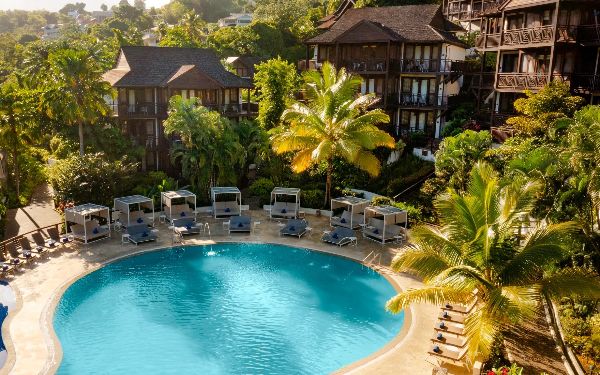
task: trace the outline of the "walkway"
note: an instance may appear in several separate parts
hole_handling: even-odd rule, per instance
[[[52,190],[48,184],[44,183],[35,187],[29,206],[16,209],[7,210],[6,216],[9,220],[7,225],[6,238],[10,238],[20,234],[32,231],[37,228],[46,226],[61,222],[61,215],[54,210],[51,196]]]
[[[538,374],[545,373],[555,375],[569,374],[565,366],[551,334],[543,310],[535,316],[535,318],[532,322],[528,322],[508,333],[504,339],[512,360],[516,362],[524,368],[523,374]]]

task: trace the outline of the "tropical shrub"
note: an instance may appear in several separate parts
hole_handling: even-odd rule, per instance
[[[321,209],[324,207],[323,202],[325,194],[323,190],[301,190],[301,203],[302,207],[317,209]]]
[[[250,185],[249,190],[249,194],[252,196],[257,196],[270,195],[275,186],[274,182],[270,179],[266,178],[260,178]]]
[[[7,204],[9,208],[27,205],[33,193],[34,187],[46,180],[46,172],[44,166],[47,154],[43,149],[32,147],[27,147],[23,152],[18,155],[18,159],[20,182],[20,193],[18,203],[15,189],[6,189]],[[8,159],[8,169],[13,170],[12,159]]]
[[[522,367],[518,367],[516,363],[513,363],[510,367],[506,367],[504,366],[497,369],[495,368],[489,371],[488,371],[486,375],[521,375],[523,370],[523,368]]]

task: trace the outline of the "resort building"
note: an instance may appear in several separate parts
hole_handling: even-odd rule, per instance
[[[246,26],[252,23],[253,17],[251,13],[231,13],[230,16],[218,20],[218,27],[229,27],[242,26]]]
[[[397,137],[410,132],[424,132],[430,137],[438,138],[445,123],[445,116],[456,102],[463,81],[462,76],[467,45],[457,37],[466,30],[450,22],[443,15],[441,5],[416,5],[355,9],[353,0],[345,0],[334,13],[320,20],[322,33],[305,41],[307,58],[299,62],[299,69],[320,69],[325,61],[333,63],[338,69],[344,67],[347,71],[360,74],[364,79],[361,94],[375,93],[380,99],[375,107],[383,109],[390,117],[390,123],[385,130]]]
[[[228,57],[226,60],[227,63],[231,65],[237,76],[248,79],[252,81],[256,72],[255,65],[259,65],[263,62],[267,62],[267,59],[254,57]]]
[[[92,13],[92,17],[96,19],[99,22],[97,23],[101,23],[107,18],[113,17],[113,12],[112,10],[109,10],[105,11],[93,11]]]
[[[162,170],[173,176],[180,172],[179,167],[171,164],[169,150],[172,145],[181,142],[176,135],[172,135],[167,139],[164,134],[163,122],[167,117],[168,104],[171,97],[179,95],[185,99],[195,97],[201,99],[202,105],[235,121],[257,115],[246,101],[242,101],[242,91],[254,89],[252,83],[227,71],[213,52],[207,49],[134,46],[125,46],[120,49],[115,68],[105,73],[104,77],[118,92],[117,100],[109,102],[124,134],[131,138],[133,142],[146,148],[146,157],[140,161],[140,170]]]
[[[491,126],[495,135],[499,126],[504,126],[506,119],[515,114],[513,104],[515,99],[524,96],[523,91],[528,90],[535,92],[554,80],[568,82],[574,94],[582,95],[591,105],[600,103],[600,82],[598,72],[598,61],[600,41],[600,32],[596,12],[600,3],[592,2],[513,0],[498,2],[466,0],[448,0],[444,2],[446,15],[451,21],[460,22],[467,30],[479,30],[475,47],[483,64],[476,64],[479,68],[472,72],[471,88],[478,100],[478,125]]]
[[[44,26],[42,29],[42,35],[41,39],[44,40],[48,40],[60,37],[61,35],[59,30],[64,25],[60,24],[51,24]]]

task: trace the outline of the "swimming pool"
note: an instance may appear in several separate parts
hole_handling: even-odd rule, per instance
[[[249,244],[220,244],[209,246],[197,246],[147,253],[110,264],[78,280],[66,290],[55,311],[53,324],[64,354],[57,374],[327,374],[377,351],[398,334],[404,322],[404,314],[392,315],[385,311],[384,304],[396,291],[383,276],[354,262],[333,256],[284,246]]]

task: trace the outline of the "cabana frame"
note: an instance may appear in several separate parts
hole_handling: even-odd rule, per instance
[[[301,189],[297,188],[293,188],[275,187],[271,193],[270,206],[270,218],[284,218],[291,219],[289,218],[297,219],[300,206]],[[282,195],[295,196],[295,203],[290,204],[294,207],[294,216],[282,214],[281,209],[277,208],[277,197]],[[286,205],[286,211],[290,203],[280,202]]]
[[[213,205],[213,212],[214,218],[225,216],[239,216],[241,213],[241,194],[240,190],[236,187],[212,187],[211,190],[211,198]],[[224,194],[235,194],[236,198],[236,202],[217,202],[216,200],[217,196]],[[224,203],[226,207],[224,208],[217,208],[217,203]],[[228,206],[230,209],[230,212],[225,212]],[[230,205],[233,207],[229,207]]]
[[[132,196],[122,197],[114,199],[114,210],[121,213],[119,216],[123,215],[126,211],[127,215],[127,221],[125,226],[140,224],[136,222],[137,218],[133,218],[134,222],[132,224],[132,219],[130,210],[130,206],[137,204],[140,211],[143,211],[143,206],[152,210],[152,225],[154,225],[154,199],[139,195],[134,195]],[[125,224],[120,218],[121,225]]]
[[[193,202],[194,207],[194,211],[189,213],[193,213],[195,219],[197,214],[196,195],[186,190],[180,190],[176,191],[161,192],[161,209],[167,220],[170,222],[174,219],[173,214],[179,215],[183,212],[188,212],[189,208],[187,205],[188,202],[191,203]],[[179,198],[185,198],[187,210],[181,207],[174,208],[172,204],[172,200]],[[164,206],[167,206],[168,210],[166,210]]]
[[[65,219],[65,228],[69,228],[67,222],[71,222],[83,226],[83,238],[75,233],[71,227],[74,239],[83,239],[85,244],[106,238],[111,238],[110,223],[110,208],[103,206],[90,203],[64,209]],[[87,223],[92,222],[92,216],[98,216],[107,218],[108,230],[102,228],[99,233],[94,234],[90,229],[90,233],[87,233],[89,229]],[[88,240],[88,235],[92,235],[93,233],[95,236],[100,235],[97,239]]]
[[[368,229],[370,227],[366,227],[363,231],[363,237],[377,241],[383,244],[390,238],[386,239],[386,228],[392,225],[403,224],[405,225],[399,227],[404,229],[403,237],[407,235],[407,225],[408,219],[407,212],[396,207],[387,205],[382,205],[380,206],[372,206],[365,208],[364,214],[365,224],[370,224],[370,219],[373,218],[383,217],[383,222],[381,236],[381,241],[377,238],[372,237],[379,237],[379,234],[376,235]]]
[[[341,223],[339,218],[330,217],[330,226],[340,226],[347,227],[351,229],[355,229],[359,228],[361,223],[357,222],[357,215],[364,215],[364,211],[368,207],[371,205],[371,201],[367,199],[350,196],[345,196],[339,198],[331,199],[331,208],[332,212],[335,208],[348,207],[349,209],[349,223],[347,219],[345,223]],[[364,221],[364,216],[363,216],[361,221]],[[341,225],[343,224],[347,224],[349,225]]]

